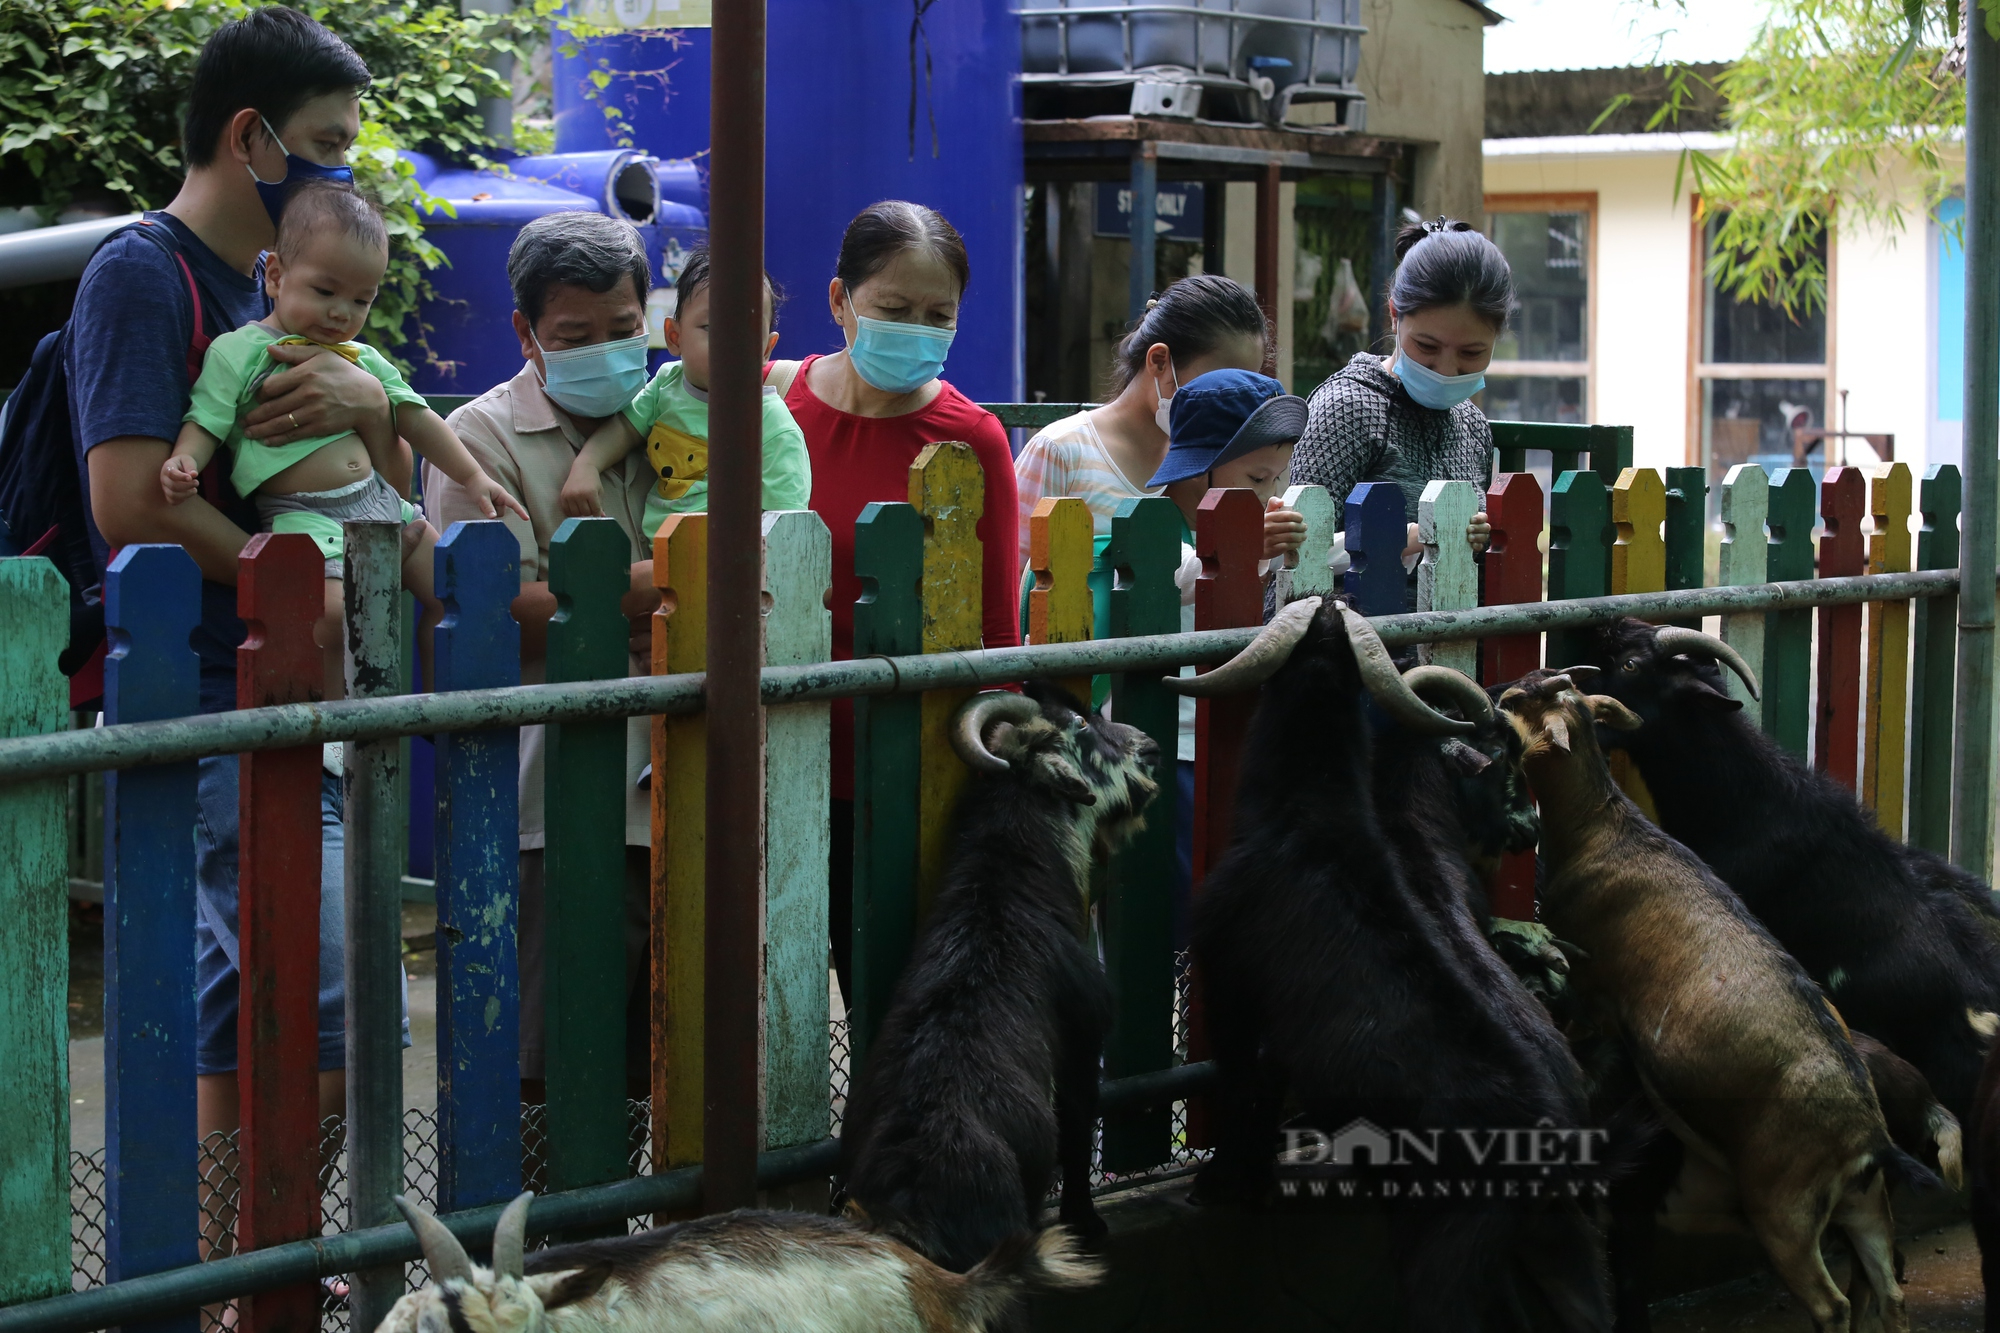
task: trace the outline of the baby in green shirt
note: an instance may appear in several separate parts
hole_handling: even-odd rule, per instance
[[[438,535],[386,481],[381,472],[399,435],[466,490],[489,519],[503,506],[526,518],[524,507],[483,472],[464,445],[377,350],[349,339],[362,328],[386,269],[389,239],[376,207],[342,185],[299,186],[287,199],[273,252],[266,256],[265,283],[273,302],[272,315],[220,336],[210,345],[174,450],[162,468],[161,482],[168,504],[181,504],[196,493],[199,473],[225,444],[234,454],[230,478],[239,495],[254,496],[266,532],[303,532],[315,539],[325,558],[326,602],[314,636],[326,655],[329,698],[340,694],[344,521],[372,519],[403,522],[403,583],[424,604],[419,646],[428,672],[430,630],[443,615],[433,588],[433,551]],[[394,415],[394,430],[315,436],[275,447],[246,439],[240,423],[263,380],[277,368],[267,349],[276,343],[313,344],[358,365],[383,383]]]
[[[559,497],[564,512],[577,517],[602,514],[599,498],[600,473],[621,462],[643,443],[658,482],[648,493],[642,522],[647,539],[654,537],[669,514],[705,512],[708,482],[709,252],[705,245],[692,250],[676,282],[676,309],[666,326],[667,348],[681,360],[665,365],[627,407],[600,426],[580,450]],[[811,468],[804,436],[775,389],[766,385],[762,400],[762,505],[765,510],[808,509],[811,490]],[[767,275],[763,310],[766,359],[778,339],[772,327],[777,294]]]

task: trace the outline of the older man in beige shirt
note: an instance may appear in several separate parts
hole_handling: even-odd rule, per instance
[[[517,375],[455,411],[448,422],[486,472],[524,504],[531,519],[503,516],[520,543],[522,589],[512,609],[521,627],[523,683],[544,680],[547,625],[558,606],[547,585],[551,541],[564,519],[559,492],[586,437],[606,418],[568,409],[547,392],[544,353],[624,342],[643,333],[649,270],[640,240],[631,226],[596,213],[566,212],[544,216],[521,230],[507,263],[517,306],[512,318],[525,364]],[[529,1100],[539,1101],[544,1074],[543,969],[545,922],[543,787],[545,727],[521,729],[519,795],[521,877],[520,948],[522,1076]],[[646,796],[637,783],[650,751],[650,719],[639,717],[628,722],[626,756],[627,1047],[629,1084],[643,1097],[648,1049],[645,952],[649,896],[650,815]],[[644,648],[645,619],[658,604],[642,522],[646,494],[655,479],[642,453],[635,452],[602,477],[601,506],[629,538],[632,561],[631,586],[620,608],[634,618],[635,644]],[[484,518],[457,484],[426,463],[423,486],[426,516],[441,531],[455,520]],[[621,379],[609,360],[598,369],[600,391],[614,392]],[[556,394],[585,411],[596,405],[558,383]],[[649,664],[635,651],[629,673],[646,674]],[[642,356],[632,393],[645,383]]]

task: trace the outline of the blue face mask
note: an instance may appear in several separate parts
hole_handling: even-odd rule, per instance
[[[542,351],[545,393],[557,404],[581,418],[605,418],[629,405],[647,382],[647,335],[642,332],[634,337],[551,352],[541,348],[537,337],[534,344]]]
[[[286,150],[286,176],[276,183],[265,182],[246,164],[261,199],[274,225],[280,220],[286,198],[292,186],[305,180],[323,180],[351,186],[354,177],[350,167],[328,167],[293,154],[282,142],[260,114],[260,120],[273,140]]]
[[[955,334],[955,330],[862,317],[855,312],[850,296],[848,303],[858,326],[849,355],[855,370],[866,383],[884,392],[900,394],[911,393],[939,376]]]
[[[1484,371],[1454,376],[1445,376],[1412,360],[1399,349],[1395,366],[1395,370],[1411,398],[1420,405],[1437,410],[1449,409],[1467,400],[1485,387]]]

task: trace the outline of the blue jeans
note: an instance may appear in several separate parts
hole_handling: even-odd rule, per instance
[[[239,953],[238,926],[239,772],[237,756],[223,756],[199,760],[196,824],[197,1074],[235,1072],[238,1063]],[[344,1068],[344,857],[343,796],[339,779],[321,772],[321,868],[318,1027],[319,1067],[322,1071]],[[409,1041],[406,1016],[404,1042]]]

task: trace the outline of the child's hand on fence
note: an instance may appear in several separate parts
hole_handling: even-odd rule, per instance
[[[194,459],[185,455],[176,454],[170,456],[162,467],[161,481],[166,500],[169,505],[177,505],[194,496],[197,492],[199,481],[199,471]]]
[[[531,521],[527,512],[520,501],[483,472],[479,472],[462,487],[486,518],[500,518],[500,508],[510,510],[523,521]]]
[[[600,500],[601,475],[586,458],[579,457],[573,465],[560,492],[559,503],[564,514],[577,517],[603,516],[604,512]]]
[[[1306,532],[1306,524],[1302,513],[1285,508],[1283,500],[1274,496],[1268,500],[1263,527],[1264,540],[1263,559],[1273,560],[1296,551],[1302,545]]]
[[[1466,530],[1466,539],[1474,554],[1483,553],[1489,548],[1491,537],[1491,528],[1487,513],[1483,509],[1473,515]]]

